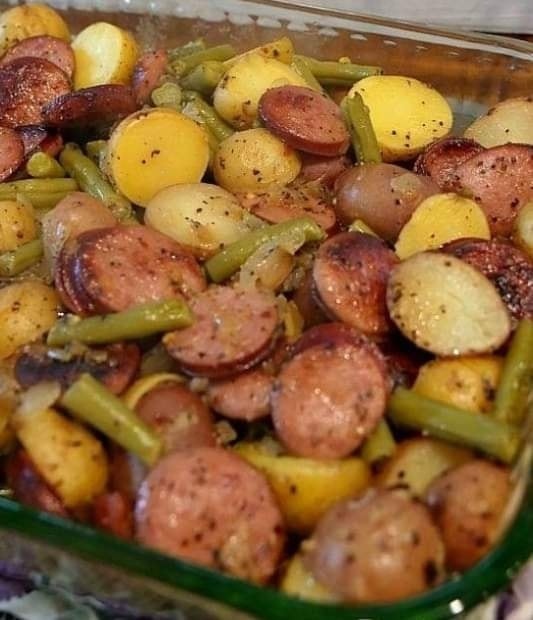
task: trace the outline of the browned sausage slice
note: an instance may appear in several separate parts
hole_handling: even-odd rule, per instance
[[[334,348],[343,344],[351,344],[355,346],[360,346],[368,340],[357,330],[344,323],[336,322],[330,322],[317,325],[305,331],[298,340],[294,343],[292,351],[294,356],[312,347],[319,346],[325,346],[329,348]]]
[[[333,187],[338,177],[344,172],[350,168],[353,164],[349,157],[342,155],[335,157],[326,157],[314,155],[306,153],[301,154],[302,166],[300,177],[305,181],[310,182],[316,181],[329,188]]]
[[[206,283],[203,273],[192,254],[170,238],[145,226],[117,226],[87,231],[79,235],[75,241],[77,246],[73,258],[65,266],[67,273],[63,275],[77,284],[79,294],[84,291],[93,302],[97,312],[118,312],[143,303],[190,296],[205,289]]]
[[[460,137],[448,137],[430,144],[426,149],[417,159],[413,169],[415,173],[430,176],[443,192],[454,192],[457,183],[456,176],[456,171],[457,167],[469,159],[485,150],[482,146],[473,140]]]
[[[280,439],[290,452],[299,456],[322,459],[334,459],[346,457],[354,451],[374,429],[384,414],[388,390],[388,380],[382,359],[375,346],[361,341],[360,345],[345,343],[336,345],[322,344],[311,347],[298,354],[283,367],[275,386],[272,399],[272,415],[275,428]]]
[[[15,376],[19,384],[24,388],[46,381],[57,381],[65,389],[84,373],[88,373],[103,383],[113,394],[120,394],[128,387],[135,377],[140,364],[140,352],[136,344],[114,344],[105,348],[87,349],[84,353],[77,355],[73,354],[68,358],[61,358],[45,347],[36,345],[24,351],[17,359],[15,366]]]
[[[189,304],[196,320],[192,326],[166,335],[163,341],[169,353],[180,365],[185,372],[213,378],[222,378],[234,375],[253,366],[267,357],[272,350],[278,332],[279,320],[276,302],[273,296],[257,291],[239,290],[221,286],[212,286],[206,291],[194,297]]]
[[[126,497],[117,491],[113,491],[101,495],[94,500],[92,507],[92,521],[95,526],[111,533],[121,538],[130,539],[133,537],[133,507]]]
[[[237,196],[242,206],[255,215],[271,223],[277,223],[306,216],[311,218],[327,232],[334,228],[336,224],[336,216],[328,195],[319,185],[304,184],[299,186],[289,187],[268,192],[239,194]]]
[[[27,125],[39,125],[43,124],[42,108],[49,102],[62,95],[70,92],[71,88],[68,76],[58,67],[48,60],[37,58],[18,58],[0,68],[0,125],[15,127]]]
[[[39,35],[22,40],[7,51],[0,64],[3,65],[15,59],[32,57],[45,59],[57,66],[70,78],[72,78],[75,62],[73,50],[69,44],[63,40],[49,35]]]
[[[445,245],[443,250],[465,261],[479,270],[494,284],[514,319],[533,318],[533,262],[527,255],[511,244],[502,240],[461,239]]]
[[[269,89],[261,98],[259,104],[259,115],[268,129],[292,147],[312,154],[333,157],[345,154],[349,146],[349,135],[343,119],[340,108],[331,100],[322,94],[305,87],[287,85]]]
[[[511,482],[508,470],[486,461],[479,459],[464,464],[446,472],[431,484],[427,492],[427,501],[433,513],[434,518],[442,533],[446,549],[446,556],[448,567],[453,570],[466,570],[479,561],[490,549],[499,535],[501,522],[511,491]]]
[[[216,442],[214,425],[211,413],[200,397],[182,384],[174,383],[157,386],[142,397],[135,407],[137,414],[160,435],[164,443],[165,454],[176,451],[205,446],[214,446]]]
[[[210,383],[207,394],[209,405],[218,413],[228,418],[243,420],[250,422],[268,416],[270,412],[270,398],[274,381],[273,377],[260,369],[253,369],[228,380]]]
[[[457,190],[472,196],[475,201],[482,207],[487,217],[489,225],[493,234],[506,236],[511,233],[514,220],[521,207],[533,199],[533,146],[514,144],[509,144],[501,146],[490,148],[462,163],[456,170]]]
[[[371,603],[396,601],[422,592],[436,585],[444,575],[444,546],[438,531],[426,507],[399,490],[371,491],[360,499],[343,501],[329,510],[319,523],[308,546],[309,550],[303,560],[319,582],[348,602]]]
[[[167,52],[163,49],[157,49],[148,51],[142,55],[135,66],[132,78],[132,87],[135,98],[139,105],[143,105],[149,102],[151,93],[159,84],[161,79],[166,71],[168,58]]]
[[[4,127],[0,127],[0,182],[9,178],[20,166],[24,160],[24,144],[18,133],[12,129]]]
[[[295,291],[293,296],[293,300],[297,307],[304,321],[306,329],[307,328],[326,322],[328,319],[319,305],[316,300],[316,296],[314,292],[314,286],[313,282],[312,269],[308,269]]]
[[[317,299],[332,319],[342,321],[368,334],[383,334],[390,330],[390,322],[386,306],[386,286],[391,271],[398,261],[395,255],[384,242],[374,236],[355,232],[340,233],[329,239],[320,247],[313,266],[313,278]]]
[[[73,313],[81,315],[89,314],[94,310],[94,306],[85,294],[81,295],[74,290],[74,282],[70,275],[70,267],[68,268],[70,261],[75,257],[73,251],[73,244],[70,243],[63,246],[56,259],[53,269],[55,287],[63,306]]]
[[[280,560],[285,538],[281,513],[271,490],[264,476],[236,455],[221,448],[201,448],[194,450],[174,453],[164,458],[151,472],[141,488],[136,509],[137,538],[141,543],[198,564],[218,569],[257,583],[265,583],[274,573]]]
[[[42,110],[43,121],[45,125],[63,128],[93,125],[109,124],[121,119],[136,111],[138,107],[131,89],[127,86],[118,84],[108,84],[82,89],[72,93],[66,93],[50,101]]]

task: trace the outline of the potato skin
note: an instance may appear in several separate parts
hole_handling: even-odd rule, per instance
[[[508,469],[500,467],[485,460],[479,459],[469,462],[445,473],[434,482],[427,491],[426,500],[432,511],[434,518],[442,533],[446,549],[447,566],[452,570],[466,570],[479,561],[490,549],[498,536],[502,515],[507,503],[511,490],[510,474]]]
[[[341,224],[350,225],[357,219],[361,219],[379,236],[388,242],[394,242],[418,205],[429,196],[439,193],[439,188],[430,178],[415,174],[397,165],[386,164],[367,164],[363,166],[354,166],[341,175],[336,181],[336,196],[335,211]]]

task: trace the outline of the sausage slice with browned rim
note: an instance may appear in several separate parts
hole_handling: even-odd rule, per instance
[[[15,130],[5,127],[0,127],[0,182],[5,181],[20,167],[24,160],[24,156],[25,152],[23,140]]]
[[[18,58],[40,58],[49,61],[60,68],[71,79],[73,74],[75,63],[74,53],[70,45],[62,39],[47,35],[39,35],[22,40],[8,50],[2,59],[0,65],[4,65]]]

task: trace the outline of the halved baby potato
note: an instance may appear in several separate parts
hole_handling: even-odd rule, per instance
[[[80,32],[75,38],[72,45],[75,57],[74,88],[80,89],[103,84],[126,84],[130,81],[139,53],[136,41],[128,31],[106,22],[98,22],[90,25]]]
[[[395,267],[391,274],[387,289],[387,304],[390,316],[404,335],[418,346],[440,356],[460,356],[492,352],[500,347],[507,339],[511,330],[510,316],[499,294],[491,282],[476,269],[460,259],[439,252],[422,252],[412,256]]]
[[[472,237],[484,239],[490,239],[490,229],[484,211],[472,200],[453,193],[435,195],[425,199],[416,209],[401,231],[395,246],[396,255],[402,260],[418,252],[438,248],[448,242],[456,239]]]
[[[465,131],[465,137],[473,139],[486,148],[507,144],[508,142],[533,145],[533,99],[529,97],[520,97],[501,101],[484,115],[473,122]]]
[[[258,54],[266,58],[271,58],[276,60],[285,64],[289,64],[292,62],[294,54],[294,46],[291,39],[285,36],[247,51],[228,60],[223,63],[226,68],[230,68],[249,54]]]
[[[209,156],[208,138],[204,130],[193,121],[177,111],[166,108],[155,108],[135,113],[122,121],[112,133],[108,145],[105,168],[119,191],[135,204],[146,207],[155,195],[162,190],[176,184],[198,183],[202,178],[208,166]]]
[[[427,145],[449,133],[453,124],[453,113],[446,99],[434,88],[413,78],[394,75],[380,75],[365,78],[356,83],[348,95],[359,93],[368,108],[371,120],[384,161],[389,162],[408,160],[419,154]]]

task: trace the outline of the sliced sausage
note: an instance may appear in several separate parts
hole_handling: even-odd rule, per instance
[[[46,213],[42,219],[42,234],[45,254],[52,269],[63,245],[73,238],[86,231],[98,228],[114,226],[118,222],[109,209],[102,202],[83,192],[72,192],[58,203],[53,209]]]
[[[96,313],[97,311],[96,306],[83,288],[79,286],[78,279],[74,277],[75,269],[76,251],[78,247],[75,238],[64,245],[57,256],[53,267],[54,279],[54,283],[62,304],[69,310],[74,313],[84,316]]]
[[[99,496],[94,501],[92,507],[92,522],[95,526],[123,539],[131,539],[133,536],[133,508],[131,502],[125,497],[117,491],[112,491]]]
[[[95,86],[64,94],[50,101],[43,107],[42,114],[44,125],[62,128],[73,127],[80,127],[94,125],[110,124],[123,118],[136,111],[138,107],[131,89],[127,86],[119,84],[108,84]]]
[[[329,348],[334,348],[343,344],[352,344],[355,346],[360,346],[368,340],[357,330],[344,323],[336,322],[330,322],[317,325],[305,331],[297,341],[293,344],[292,351],[294,356],[312,347],[320,345]]]
[[[14,497],[24,505],[62,517],[68,517],[68,513],[66,509],[59,498],[43,479],[35,467],[28,454],[24,450],[20,449],[8,458],[6,468],[6,477],[9,488],[13,491]]]
[[[42,108],[49,102],[62,95],[70,92],[71,88],[68,76],[58,67],[48,60],[37,58],[18,58],[0,68],[0,125],[11,127],[17,127],[27,125],[39,125],[43,124]]]
[[[174,453],[164,458],[151,472],[141,488],[136,508],[137,538],[141,543],[186,560],[223,571],[257,583],[265,583],[275,573],[284,545],[284,528],[281,514],[275,498],[264,476],[236,455],[221,448],[200,448],[190,451]]]
[[[271,295],[257,291],[236,289],[220,286],[212,286],[206,291],[193,298],[190,303],[190,307],[195,317],[195,322],[189,327],[166,335],[163,341],[169,353],[180,365],[185,372],[211,378],[222,378],[235,375],[255,365],[267,357],[272,350],[278,333],[279,319],[275,298]]]
[[[434,524],[426,507],[399,490],[379,491],[372,490],[360,499],[343,501],[329,510],[319,523],[308,546],[310,551],[304,556],[304,561],[319,582],[348,602],[368,603],[397,601],[420,593],[436,585],[443,578],[444,546],[438,530]]]
[[[18,357],[15,366],[15,376],[18,382],[24,389],[44,381],[57,381],[65,389],[84,373],[90,374],[104,384],[113,394],[120,394],[127,388],[136,376],[140,363],[140,352],[136,344],[114,344],[103,348],[87,349],[84,353],[61,357],[55,352],[43,346],[36,345],[28,348]]]
[[[343,120],[341,110],[333,101],[322,94],[305,87],[286,85],[267,90],[260,100],[259,105],[259,115],[266,127],[272,132],[293,148],[316,155],[335,157],[346,153],[349,146],[349,133]]]
[[[384,356],[392,387],[400,386],[410,388],[414,383],[418,375],[421,366],[432,359],[425,351],[416,347],[409,341],[397,333],[393,333],[392,337],[384,341],[379,343],[380,350]]]
[[[63,40],[49,35],[39,35],[22,40],[8,50],[2,59],[0,65],[4,65],[18,58],[28,58],[28,57],[45,59],[57,66],[71,79],[74,71],[75,62],[73,50],[69,44]]]
[[[314,286],[313,282],[312,269],[308,269],[301,282],[295,291],[293,296],[293,300],[297,307],[304,321],[306,329],[307,328],[326,322],[328,319],[322,309],[316,301],[314,291]]]
[[[10,177],[20,166],[24,160],[24,144],[18,133],[12,129],[4,127],[0,127],[0,182],[4,181]]]
[[[159,84],[167,68],[168,57],[167,52],[163,49],[146,51],[138,60],[133,72],[132,81],[132,87],[134,95],[138,105],[143,105],[149,103],[151,93]]]
[[[391,270],[398,262],[397,258],[384,242],[374,236],[355,232],[337,234],[322,244],[317,254],[313,267],[313,280],[317,299],[329,317],[346,323],[368,334],[378,335],[386,333],[390,328],[390,321],[386,306],[386,287]]]
[[[334,228],[336,224],[336,216],[330,200],[326,193],[319,186],[310,184],[291,187],[286,187],[280,190],[273,190],[269,192],[239,194],[237,197],[242,206],[255,215],[271,223],[278,223],[306,216],[311,218],[327,232]]]
[[[73,258],[66,264],[63,279],[69,279],[76,284],[79,294],[85,293],[93,303],[96,311],[101,313],[122,311],[136,305],[154,301],[185,297],[204,290],[206,283],[203,273],[192,254],[170,238],[145,226],[116,226],[86,231],[75,238],[76,247],[72,253]]]
[[[512,232],[513,222],[521,207],[533,199],[533,145],[508,144],[488,149],[462,163],[456,170],[456,190],[471,196],[481,206],[487,217],[489,225],[493,234],[507,236]]]
[[[479,270],[494,284],[514,319],[533,318],[533,261],[523,252],[511,244],[503,240],[461,239],[445,245],[443,250],[465,261]]]
[[[324,186],[330,188],[334,185],[338,177],[344,172],[352,167],[353,163],[348,156],[342,155],[335,157],[325,157],[305,153],[301,154],[302,166],[300,177],[305,182],[318,182]]]
[[[158,385],[142,397],[135,407],[138,416],[142,419],[161,436],[164,444],[164,452],[166,453],[204,446],[216,446],[216,438],[213,417],[210,411],[200,397],[184,385],[176,383]]]
[[[417,159],[414,166],[413,171],[418,174],[430,176],[443,192],[454,192],[456,185],[456,168],[469,159],[485,150],[482,146],[473,140],[460,137],[447,137],[430,144]]]
[[[510,471],[484,460],[479,459],[466,463],[443,474],[431,484],[427,492],[427,502],[431,509],[435,520],[441,531],[446,548],[447,566],[452,570],[466,570],[478,562],[492,547],[500,533],[502,522],[502,516],[507,504],[511,490]]]
[[[336,183],[336,194],[335,209],[338,220],[343,224],[350,225],[357,219],[364,221],[375,233],[388,242],[395,242],[401,230],[421,202],[426,198],[439,192],[438,186],[428,177],[415,174],[399,166],[383,163],[359,165],[355,166],[341,175]]]
[[[334,459],[346,457],[354,451],[374,429],[384,414],[388,391],[388,380],[381,356],[373,344],[362,341],[358,344],[346,342],[337,345],[321,344],[306,349],[292,358],[281,371],[276,382],[272,397],[272,416],[277,435],[290,452],[299,456],[322,459]]]
[[[211,383],[208,389],[207,396],[210,406],[218,413],[228,418],[243,420],[250,422],[268,416],[270,412],[270,399],[274,378],[261,369],[253,369],[228,380]]]

